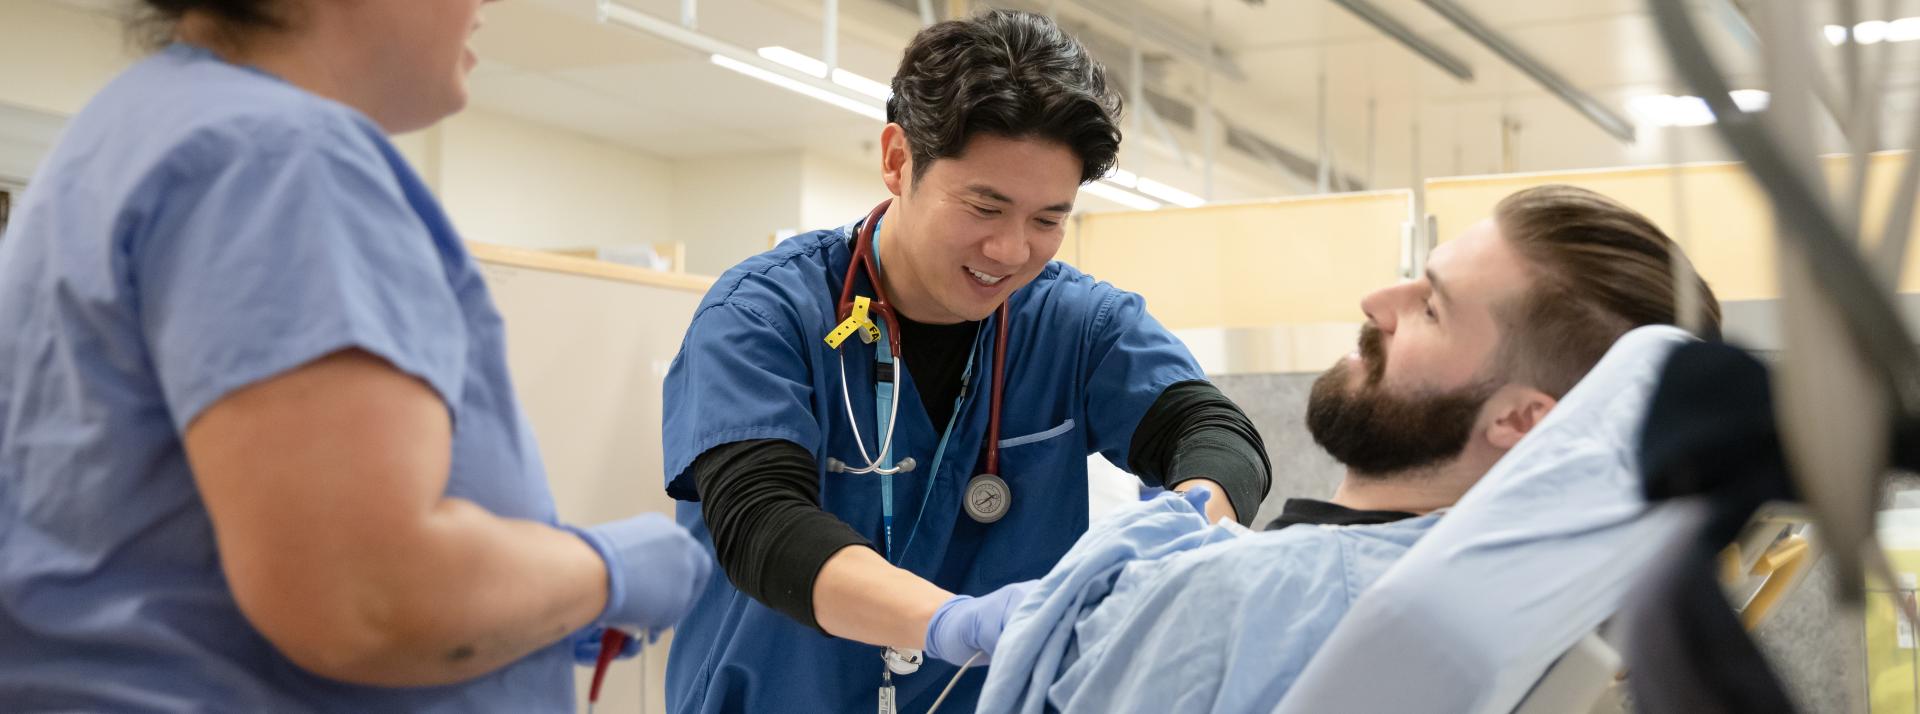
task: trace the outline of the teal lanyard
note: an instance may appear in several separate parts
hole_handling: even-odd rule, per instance
[[[976,356],[979,350],[979,334],[969,352],[969,359],[963,371],[960,393],[956,396],[950,419],[943,432],[929,471],[920,511],[904,545],[900,552],[903,558],[917,531],[917,524],[924,513],[942,464],[951,435],[961,413],[971,381]],[[891,372],[892,379],[876,379],[876,426],[881,429],[887,423],[893,400],[897,397],[897,383],[905,377],[894,369],[895,361],[889,347],[885,326],[881,325],[882,336],[876,343],[876,361],[886,367],[876,367],[876,372]],[[894,560],[893,539],[894,502],[893,489],[893,474],[881,473],[880,477],[883,503],[883,545],[888,561],[898,563]],[[890,444],[882,444],[882,468],[891,469],[894,465]]]
[[[876,342],[876,429],[883,429],[888,424],[896,389],[895,385],[902,377],[894,368],[894,360],[890,350],[886,328],[883,320],[880,325],[881,337]],[[883,504],[883,542],[888,560],[892,562],[892,529],[894,514],[893,473],[880,473]],[[891,442],[879,445],[882,469],[891,469],[894,465]],[[880,379],[882,371],[890,373],[890,378]]]
[[[924,514],[945,455],[949,439],[960,414],[970,385],[976,356],[979,351],[980,332],[976,333],[962,377],[961,388],[931,464],[920,510],[901,552],[902,558],[910,547],[920,519]],[[881,336],[876,342],[876,362],[884,367],[876,366],[876,430],[883,429],[891,421],[889,417],[897,391],[897,385],[904,377],[895,367],[895,361],[890,349],[885,321],[879,321]],[[893,525],[894,515],[893,474],[881,473],[881,486],[883,521],[883,545],[887,560],[896,564],[893,547]],[[891,443],[878,445],[882,452],[880,467],[890,470],[894,465]],[[877,220],[874,227],[874,238],[870,243],[876,268],[882,268],[878,237],[880,224]],[[878,379],[882,370],[889,375],[890,379]],[[869,280],[878,281],[879,275],[870,275]],[[849,426],[857,429],[857,423]]]

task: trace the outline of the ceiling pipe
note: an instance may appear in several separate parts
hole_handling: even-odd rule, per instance
[[[1419,35],[1397,19],[1366,0],[1331,0],[1333,2],[1422,57],[1443,71],[1463,82],[1471,82],[1475,79],[1472,67],[1456,56]]]
[[[1419,0],[1426,6],[1539,83],[1609,134],[1626,143],[1634,143],[1636,134],[1634,125],[1622,115],[1573,85],[1556,72],[1515,45],[1503,35],[1495,31],[1452,0]]]

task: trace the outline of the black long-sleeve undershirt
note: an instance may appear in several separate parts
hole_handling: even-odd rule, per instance
[[[753,598],[811,628],[820,629],[814,616],[812,592],[818,573],[831,556],[848,546],[872,547],[872,543],[835,516],[819,507],[819,477],[816,459],[805,448],[786,440],[753,440],[725,444],[704,452],[692,466],[705,520],[715,547],[717,560],[734,586]]]
[[[1250,526],[1270,487],[1271,468],[1262,439],[1245,413],[1209,382],[1191,381],[1174,384],[1162,392],[1136,429],[1129,450],[1129,470],[1145,482],[1172,488],[1187,480],[1206,478],[1221,484],[1240,523]]]

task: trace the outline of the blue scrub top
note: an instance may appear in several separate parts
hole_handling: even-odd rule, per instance
[[[354,110],[188,46],[173,46],[123,72],[76,117],[26,193],[0,250],[0,479],[0,709],[138,712],[475,712],[566,711],[573,703],[571,652],[558,644],[501,670],[460,685],[383,690],[342,684],[301,671],[248,624],[224,581],[209,519],[184,455],[181,434],[205,408],[238,389],[349,347],[376,354],[438,391],[454,420],[450,494],[504,516],[552,522],[556,516],[537,451],[509,384],[501,322],[474,263],[435,201],[375,124]]]
[[[1000,474],[1012,488],[1011,511],[996,524],[980,525],[962,513],[961,496],[984,454],[997,317],[984,322],[974,345],[973,378],[963,398],[943,461],[934,469],[942,428],[931,423],[914,385],[910,362],[902,380],[894,459],[915,458],[918,469],[894,477],[894,562],[950,591],[976,595],[1045,574],[1087,528],[1087,455],[1097,452],[1124,468],[1134,429],[1166,386],[1205,377],[1185,347],[1146,312],[1143,299],[1056,262],[1011,297]],[[782,439],[806,447],[822,465],[828,457],[863,466],[852,430],[858,428],[872,454],[879,448],[873,372],[875,347],[850,339],[843,348],[857,426],[848,424],[836,354],[822,339],[837,324],[838,293],[850,262],[852,226],[798,236],[724,273],[698,309],[665,383],[664,449],[668,491],[679,500],[678,519],[711,549],[711,536],[701,516],[689,465],[714,446],[743,440]],[[869,711],[876,707],[883,648],[825,636],[739,593],[726,578],[713,578],[675,636],[668,665],[668,705],[674,712]],[[883,538],[880,476],[826,473],[821,467],[821,505],[880,547]],[[932,660],[913,675],[893,678],[902,711],[925,711],[957,668]],[[984,675],[970,671],[943,707],[966,712],[977,697]],[[862,294],[873,294],[864,275],[856,282]]]

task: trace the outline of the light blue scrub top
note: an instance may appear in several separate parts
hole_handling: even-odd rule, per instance
[[[247,623],[224,581],[208,516],[183,453],[181,434],[207,406],[238,389],[346,348],[362,348],[425,382],[445,400],[454,422],[449,496],[466,498],[499,515],[553,523],[556,514],[539,457],[508,380],[501,322],[474,263],[436,202],[375,124],[361,114],[256,71],[225,64],[204,50],[176,45],[130,68],[102,91],[74,120],[27,192],[0,247],[0,338],[0,710],[372,712],[565,711],[573,705],[569,648],[559,644],[463,685],[382,690],[336,683],[299,670]]]
[[[942,430],[931,422],[915,388],[910,362],[901,378],[894,460],[913,457],[919,468],[894,477],[894,562],[952,592],[980,595],[1006,584],[1043,576],[1087,528],[1087,456],[1096,451],[1123,468],[1138,421],[1168,385],[1205,377],[1186,348],[1147,313],[1143,299],[1055,261],[1011,297],[1000,473],[1012,491],[1010,511],[1000,522],[982,526],[961,512],[962,492],[980,467],[988,424],[995,317],[983,322],[973,348],[973,371],[941,459]],[[711,549],[711,538],[695,498],[691,463],[709,448],[736,441],[779,438],[806,447],[820,464],[821,505],[882,548],[881,480],[878,476],[825,473],[827,457],[864,466],[853,436],[856,427],[876,456],[875,347],[853,338],[842,347],[857,426],[848,424],[836,354],[822,339],[838,323],[837,300],[851,257],[852,226],[798,236],[725,272],[700,305],[665,383],[664,449],[669,493],[680,499],[678,519]],[[675,634],[668,666],[668,707],[675,712],[858,712],[874,710],[882,669],[881,648],[822,635],[738,592],[726,578],[713,578]],[[957,668],[931,660],[915,674],[893,678],[902,712],[925,711]],[[975,670],[961,680],[943,710],[970,711],[983,677]],[[855,283],[861,295],[873,295],[864,275]]]

